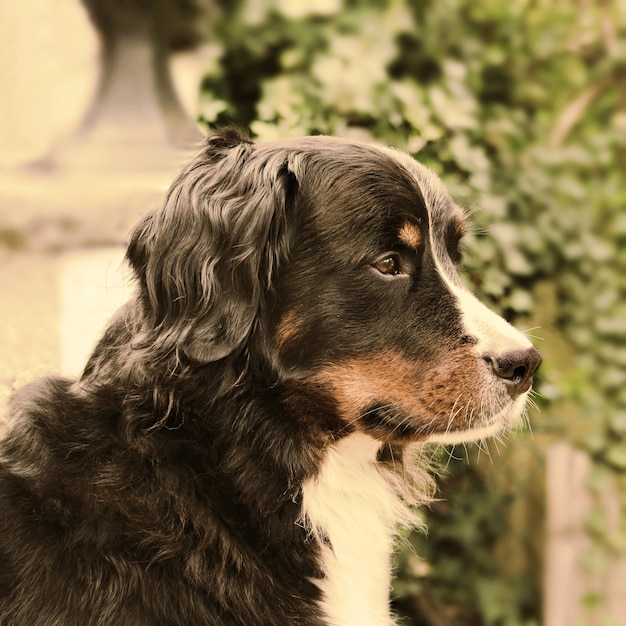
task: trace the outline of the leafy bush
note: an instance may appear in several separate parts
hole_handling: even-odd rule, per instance
[[[458,202],[472,209],[476,230],[467,243],[467,281],[477,294],[516,323],[546,337],[538,403],[544,411],[530,415],[535,439],[521,433],[505,450],[469,463],[449,450],[442,497],[426,515],[431,537],[410,534],[399,554],[395,601],[407,624],[529,626],[540,622],[540,583],[543,452],[548,442],[560,436],[590,451],[599,476],[617,476],[626,502],[626,201],[626,101],[622,87],[626,78],[626,14],[616,4],[549,0],[539,3],[492,0],[321,0],[311,3],[282,0],[242,0],[229,4],[216,28],[219,61],[205,77],[203,119],[209,126],[234,121],[262,139],[317,132],[382,141],[408,151],[441,175]],[[596,526],[595,545],[612,546],[624,536],[607,538]]]

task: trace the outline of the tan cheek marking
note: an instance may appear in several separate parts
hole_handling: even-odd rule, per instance
[[[294,311],[288,311],[281,319],[278,325],[275,335],[276,343],[279,348],[282,348],[298,334],[300,327],[300,321]]]
[[[401,228],[398,234],[400,240],[404,243],[410,247],[414,248],[418,248],[422,241],[422,233],[420,229],[413,224],[406,222]]]
[[[357,422],[362,413],[372,404],[391,405],[412,418],[414,428],[429,424],[429,430],[443,431],[469,428],[485,411],[490,413],[502,407],[491,406],[496,400],[488,401],[494,391],[487,372],[470,348],[462,348],[441,358],[443,363],[429,367],[418,367],[400,355],[389,353],[352,359],[326,367],[316,375],[316,382],[330,389],[338,405],[342,419],[350,423]]]
[[[453,353],[445,355],[444,360],[441,364],[427,370],[415,389],[412,397],[399,400],[399,405],[406,413],[419,417],[419,425],[428,424],[431,431],[444,432],[448,430],[464,430],[476,424],[481,418],[494,412],[494,404],[498,395],[493,387],[491,377],[481,360],[476,357],[470,348],[461,348]]]
[[[395,395],[405,395],[410,393],[410,387],[402,374],[407,370],[407,361],[401,356],[391,353],[351,359],[328,366],[319,371],[315,377],[316,382],[330,388],[339,406],[342,419],[348,422],[354,422],[359,416],[371,403],[380,401],[382,396],[387,397],[391,393]]]

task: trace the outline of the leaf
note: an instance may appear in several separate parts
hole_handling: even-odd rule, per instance
[[[605,458],[608,463],[622,471],[626,471],[626,440],[624,442],[613,444],[607,450],[605,454]]]
[[[533,306],[533,301],[531,295],[526,291],[517,289],[510,295],[508,304],[510,308],[519,313],[527,313],[531,311]]]

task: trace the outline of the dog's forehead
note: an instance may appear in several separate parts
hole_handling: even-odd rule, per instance
[[[451,227],[461,232],[465,214],[463,210],[454,203],[440,178],[430,169],[403,152],[380,144],[360,142],[328,136],[313,136],[278,140],[264,144],[269,156],[277,157],[276,150],[286,156],[289,170],[294,174],[312,202],[314,217],[319,218],[319,228],[333,228],[335,233],[361,243],[382,227],[407,246],[416,247],[424,240],[424,227],[431,230],[430,240],[444,240]]]
[[[433,239],[444,239],[450,226],[461,232],[466,213],[454,202],[440,178],[431,170],[405,153],[398,150],[377,144],[364,144],[324,137],[318,137],[321,147],[329,147],[329,153],[320,155],[322,159],[327,158],[337,172],[345,171],[345,176],[338,179],[340,188],[350,179],[357,202],[362,209],[349,215],[356,221],[375,221],[382,218],[397,224],[396,235],[402,242],[411,247],[417,247],[423,239],[423,226],[429,227]]]
[[[427,209],[431,226],[436,229],[438,225],[442,226],[452,223],[461,224],[465,219],[465,211],[454,202],[445,186],[437,174],[427,167],[412,158],[407,154],[395,149],[382,146],[376,147],[393,159],[412,176],[419,188]]]

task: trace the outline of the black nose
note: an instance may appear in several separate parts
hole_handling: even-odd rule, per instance
[[[526,349],[513,350],[497,354],[488,354],[483,357],[489,363],[496,375],[507,382],[509,395],[513,398],[517,397],[528,390],[531,386],[533,381],[533,377],[541,363],[542,359],[540,353],[533,347]]]

